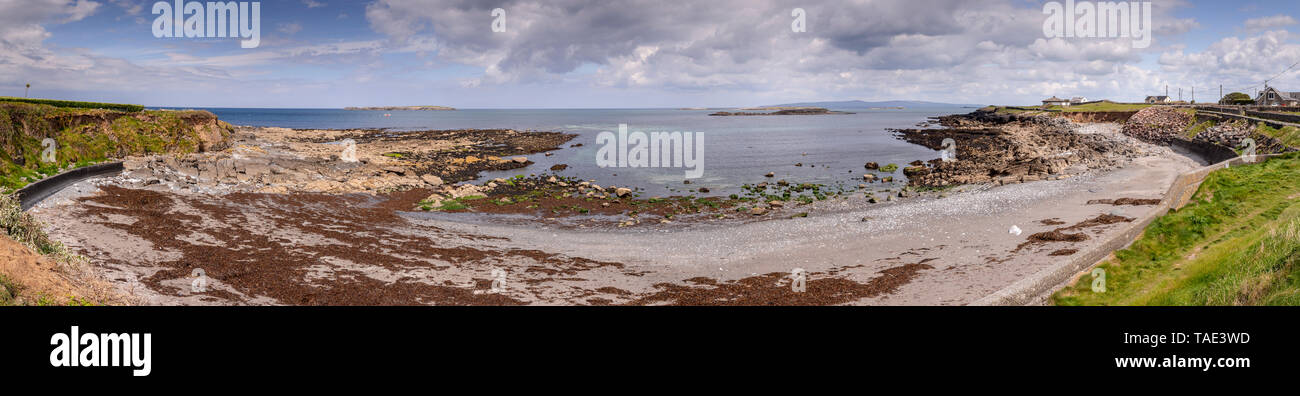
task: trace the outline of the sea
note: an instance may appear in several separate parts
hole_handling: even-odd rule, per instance
[[[565,163],[567,169],[555,173],[605,185],[644,187],[646,196],[686,195],[703,186],[710,191],[699,195],[722,196],[741,192],[741,185],[784,179],[792,183],[813,183],[851,188],[861,183],[865,162],[905,166],[908,162],[938,158],[940,152],[900,140],[890,129],[915,127],[930,117],[972,112],[970,107],[914,109],[834,109],[852,114],[741,116],[710,116],[715,110],[649,109],[460,109],[452,111],[383,111],[324,109],[204,108],[233,125],[284,127],[298,129],[386,129],[396,131],[447,129],[506,129],[567,132],[578,136],[548,157],[539,152],[526,156],[536,163],[520,170],[484,172],[479,180],[534,174],[549,174],[552,166]],[[690,132],[704,135],[702,151],[703,173],[686,185],[687,167],[640,168],[599,166],[597,136],[604,131],[617,133],[620,124],[626,124],[629,131],[656,132]],[[904,180],[900,170],[893,177]],[[775,173],[773,178],[764,177],[768,172]]]

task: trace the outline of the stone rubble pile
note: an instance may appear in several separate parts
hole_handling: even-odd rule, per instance
[[[1174,138],[1182,136],[1192,121],[1192,115],[1185,111],[1175,108],[1163,106],[1153,106],[1141,110],[1134,114],[1122,128],[1122,133],[1148,142],[1159,143],[1165,143]]]

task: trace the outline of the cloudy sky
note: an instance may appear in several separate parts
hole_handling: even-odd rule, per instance
[[[214,107],[339,107],[357,105],[446,105],[465,108],[549,107],[553,108],[735,106],[823,100],[925,100],[958,103],[1029,104],[1053,95],[1133,101],[1183,87],[1184,99],[1215,100],[1220,88],[1253,92],[1263,80],[1277,76],[1272,85],[1284,90],[1300,90],[1300,70],[1281,73],[1300,59],[1300,1],[1153,1],[1152,45],[1138,49],[1126,38],[1049,38],[1044,35],[1044,2],[1021,0],[711,0],[707,1],[637,0],[462,1],[418,0],[262,0],[260,47],[244,50],[235,38],[155,38],[152,31],[154,1],[116,0],[0,0],[0,96],[23,96],[24,84],[32,84],[32,97],[138,103],[153,106]],[[793,32],[794,8],[806,10],[806,32]],[[505,32],[492,32],[494,8],[505,9]]]

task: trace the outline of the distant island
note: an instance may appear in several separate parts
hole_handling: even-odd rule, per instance
[[[852,100],[850,101],[834,101],[812,102],[783,104],[768,106],[764,106],[764,108],[801,108],[813,107],[837,109],[903,109],[908,108],[913,109],[936,108],[971,107],[982,107],[981,105],[967,104],[959,104],[918,101],[899,100],[870,102],[859,100]]]
[[[814,115],[837,114],[853,114],[848,112],[832,111],[824,108],[808,107],[767,107],[763,108],[751,108],[742,110],[777,110],[772,112],[732,112],[722,111],[709,114],[711,116],[755,116],[778,115]]]
[[[445,111],[456,110],[455,108],[443,106],[383,106],[381,107],[345,107],[344,110],[365,110],[400,111]]]

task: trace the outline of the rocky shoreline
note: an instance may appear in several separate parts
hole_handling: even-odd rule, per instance
[[[968,114],[937,117],[935,122],[940,128],[908,129],[894,130],[902,140],[937,150],[945,150],[944,141],[951,138],[955,152],[955,160],[946,161],[942,158],[914,162],[903,170],[911,186],[937,187],[967,184],[992,184],[997,185],[1054,179],[1064,179],[1089,170],[1113,168],[1136,154],[1134,146],[1129,142],[1109,135],[1080,133],[1074,129],[1079,126],[1064,118],[1044,115],[1024,116],[981,111]]]
[[[1016,215],[1020,220],[992,219],[990,212],[1013,213],[1022,202],[1053,202],[1075,179],[990,190],[998,179],[960,179],[989,169],[1026,169],[1018,182],[1051,170],[1055,159],[1082,184],[1111,161],[1136,152],[1124,144],[1132,140],[1113,132],[1091,137],[1086,127],[1042,119],[982,120],[979,115],[951,116],[934,121],[944,127],[898,133],[937,146],[946,137],[989,146],[983,150],[958,148],[958,160],[971,168],[952,168],[941,160],[914,162],[909,168],[929,170],[902,184],[871,190],[871,184],[895,177],[893,165],[868,164],[868,172],[844,177],[859,181],[836,187],[779,180],[772,173],[756,174],[742,192],[728,197],[646,197],[636,186],[603,186],[550,171],[472,183],[479,171],[528,167],[528,158],[571,142],[572,134],[494,129],[394,132],[385,130],[293,130],[238,127],[225,151],[131,158],[121,176],[84,182],[34,210],[122,289],[137,291],[146,304],[871,304],[901,302],[949,303],[1014,280],[1001,266],[1031,266],[1031,257],[1070,255],[1093,239],[1077,236],[1083,225],[1052,234],[1053,229],[1036,229],[1032,221],[1058,217],[1061,224],[1086,224],[1089,235],[1106,232],[1113,221],[1087,221],[1113,210],[1110,205],[1143,205],[1146,195],[1119,196],[1101,189],[1086,198],[1112,201],[1108,207],[1046,208]],[[808,293],[790,293],[788,276],[792,264],[808,270]],[[198,293],[189,290],[193,268],[204,268],[214,289]],[[509,274],[509,291],[495,292],[496,270]],[[1006,220],[1023,227],[1029,237],[1006,234]],[[1021,147],[1022,155],[998,156],[999,147]],[[964,221],[969,227],[950,231],[938,224]],[[1052,157],[1063,149],[1081,152],[1079,157]],[[975,282],[962,288],[944,282]]]

